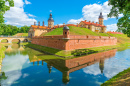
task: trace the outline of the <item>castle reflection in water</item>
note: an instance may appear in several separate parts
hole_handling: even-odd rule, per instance
[[[28,54],[29,56],[30,63],[31,61],[33,64],[33,66],[36,65],[40,66],[39,65],[39,63],[41,63],[40,65],[42,65],[43,67],[45,61],[47,63],[47,67],[49,71],[50,74],[51,72],[52,67],[53,67],[62,72],[62,82],[66,84],[70,81],[69,78],[69,74],[73,72],[81,69],[96,63],[97,62],[99,62],[99,68],[101,72],[102,73],[103,73],[104,67],[104,61],[106,58],[110,58],[114,56],[115,56],[117,50],[116,49],[107,51],[94,54],[92,54],[85,56],[69,59],[66,60],[58,58],[59,59],[51,58],[47,59],[46,60],[47,56],[46,53],[44,56],[44,52],[43,54],[39,53],[41,54],[36,53],[39,52],[29,48],[25,48],[24,50],[23,46],[15,45],[11,45],[13,46],[8,46],[6,50],[6,54],[13,54],[13,55],[19,52],[23,54]],[[11,53],[14,52],[16,53]],[[46,57],[42,57],[45,56],[46,56]]]
[[[47,64],[47,66],[48,68],[50,74],[51,72],[52,67],[53,67],[62,72],[62,80],[64,84],[65,82],[65,84],[69,82],[70,81],[69,78],[69,74],[73,72],[81,69],[96,63],[97,62],[99,62],[99,68],[101,72],[102,73],[103,73],[104,67],[104,62],[106,58],[110,58],[114,56],[115,56],[117,50],[115,49],[113,50],[107,51],[94,54],[91,54],[89,55],[76,58],[68,59],[67,60],[61,59],[42,59],[42,57],[39,58],[39,57],[35,55],[31,55],[31,56],[29,55],[30,62],[32,62],[34,66],[35,65],[39,65],[40,62],[42,66],[43,64],[44,66],[44,62],[48,63]]]

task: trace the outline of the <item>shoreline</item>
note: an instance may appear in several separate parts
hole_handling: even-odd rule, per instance
[[[120,86],[118,85],[122,86],[126,86],[130,85],[130,81],[129,83],[130,77],[130,68],[127,69],[119,73],[107,81],[106,81],[102,84],[100,85],[103,86]]]
[[[76,55],[76,57],[79,56],[87,55],[100,52],[106,51],[114,49],[118,49],[119,51],[129,48],[128,46],[130,46],[130,43],[120,44],[115,45],[111,46],[96,47],[91,48],[79,49],[74,50],[70,51],[61,50],[53,48],[43,46],[29,43],[24,45],[26,46],[33,49],[44,52],[45,53],[53,55],[60,57],[65,58],[75,57]]]

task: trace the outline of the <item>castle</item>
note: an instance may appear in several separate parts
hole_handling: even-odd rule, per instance
[[[98,19],[99,20],[99,24],[98,22],[94,23],[94,20],[92,23],[91,21],[87,22],[87,20],[83,21],[81,21],[78,25],[81,27],[87,28],[94,32],[106,33],[106,26],[104,26],[103,21],[104,23],[103,19],[104,20],[102,13],[103,12],[101,12]]]
[[[96,23],[89,21],[87,23],[87,20],[83,21],[82,21],[78,24],[77,22],[77,25],[73,24],[67,24],[66,26],[64,22],[63,25],[54,25],[54,21],[52,17],[52,13],[50,13],[50,16],[48,20],[48,26],[46,26],[45,27],[44,22],[43,20],[43,24],[44,25],[40,26],[40,22],[39,21],[37,26],[35,21],[33,26],[32,24],[28,33],[28,35],[29,37],[40,36],[45,33],[48,32],[52,31],[52,30],[60,27],[69,26],[83,27],[89,29],[94,32],[106,33],[106,27],[103,23],[104,18],[103,17],[102,12],[101,12],[98,19],[99,20],[99,24],[97,21]]]

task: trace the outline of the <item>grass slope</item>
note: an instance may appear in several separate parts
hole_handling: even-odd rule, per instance
[[[118,40],[118,44],[121,44],[130,43],[130,38],[126,37],[128,36],[124,34],[118,34],[104,33],[97,33],[90,30],[86,28],[79,27],[69,26],[70,30],[70,35],[87,35],[100,36],[109,36],[116,37]],[[63,35],[63,27],[61,28],[57,28],[54,30],[45,34],[44,36],[58,35]]]
[[[130,84],[130,68],[127,69],[122,72],[121,72],[112,78],[101,85],[102,86],[129,86]]]
[[[121,44],[130,43],[130,38],[126,36],[128,35],[124,34],[113,34],[109,33],[109,35],[117,38],[118,40],[118,44]]]
[[[27,44],[26,45],[26,46],[32,48],[46,53],[51,54],[58,56],[64,57],[69,56],[71,56],[71,52],[66,52],[63,50],[56,49],[48,47],[38,45],[29,43]]]
[[[2,45],[0,43],[0,68],[1,70],[2,61],[5,56],[4,51],[7,49]],[[0,70],[0,72],[1,72],[1,71]]]
[[[13,36],[28,36],[28,33],[18,33]]]
[[[69,26],[70,30],[70,35],[87,35],[100,36],[109,36],[109,34],[105,33],[97,33],[90,30],[86,28],[79,27]],[[54,30],[45,34],[45,36],[56,35],[63,35],[63,27],[61,28],[57,28]]]
[[[90,30],[86,28],[79,27],[69,26],[70,30],[70,34],[73,35],[86,35],[101,36],[109,36],[116,37],[118,40],[117,45],[109,46],[94,47],[92,48],[80,49],[72,51],[67,52],[69,53],[64,54],[64,51],[56,50],[54,49],[55,52],[53,52],[53,48],[51,48],[51,50],[46,47],[47,48],[43,47],[39,46],[39,45],[35,45],[31,45],[32,47],[37,48],[37,46],[38,46],[40,47],[37,49],[40,49],[40,50],[50,52],[52,54],[60,56],[71,56],[76,54],[77,55],[82,52],[83,52],[83,54],[87,52],[87,53],[92,51],[87,51],[88,49],[94,51],[98,52],[105,51],[113,49],[117,49],[117,48],[121,50],[124,49],[128,48],[129,45],[130,47],[130,38],[126,37],[128,36],[124,34],[119,34],[103,33],[97,33]],[[50,32],[45,34],[44,36],[57,35],[62,35],[63,33],[63,28],[56,28],[56,29]],[[71,53],[74,52],[74,54]],[[42,49],[40,48],[44,48]]]

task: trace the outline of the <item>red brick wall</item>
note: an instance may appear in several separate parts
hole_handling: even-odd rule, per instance
[[[62,36],[45,36],[43,37],[33,37],[32,40],[32,44],[35,44],[44,46],[58,49],[65,50],[65,44],[64,40],[60,39],[64,37]]]
[[[115,56],[116,52],[118,50],[114,49],[114,50],[106,51],[106,52],[100,52],[101,53],[91,54],[86,56],[78,57],[78,58],[74,58],[74,59],[68,59],[68,60],[65,60],[65,64],[67,68],[71,69],[70,68],[73,68],[79,66],[79,65],[87,64],[86,66],[91,65],[91,63],[94,64],[95,62],[99,62],[101,59],[106,59],[106,58],[109,58]],[[87,64],[88,63],[88,64]]]
[[[117,41],[118,40],[114,37],[110,37],[96,36],[87,36],[73,35],[69,35],[69,40],[65,40],[64,41],[63,36],[49,36],[37,37],[33,37],[32,40],[32,44],[36,44],[40,45],[54,48],[64,50],[69,50],[80,49],[85,48],[96,47],[103,46],[116,45]]]
[[[116,32],[112,31],[114,32],[109,31],[106,33],[118,34],[124,34],[120,32]]]
[[[67,50],[79,49],[86,48],[97,47],[101,46],[116,45],[117,41],[118,40],[114,37],[110,37],[96,36],[70,36],[70,39],[67,43]]]

